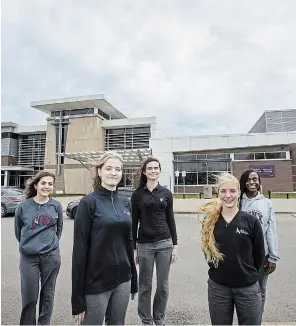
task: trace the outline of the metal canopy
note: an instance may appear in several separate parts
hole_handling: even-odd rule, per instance
[[[122,150],[112,151],[121,155],[125,164],[140,164],[146,159],[151,156],[152,156],[152,152],[151,149],[131,149],[129,150]],[[82,152],[68,153],[64,153],[63,156],[80,162],[82,164],[88,169],[87,165],[92,166],[98,165],[100,158],[107,152],[105,151],[92,151],[90,152]]]

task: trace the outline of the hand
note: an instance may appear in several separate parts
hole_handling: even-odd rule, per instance
[[[177,254],[177,246],[174,246],[172,253],[171,259],[171,263],[175,263],[176,262],[178,257]]]
[[[135,293],[133,294],[131,294],[131,300],[134,300],[136,295]]]
[[[81,325],[83,321],[85,316],[85,312],[83,312],[79,314],[74,316],[75,321],[77,325]]]
[[[136,248],[134,251],[134,259],[136,266],[139,262],[138,251]]]
[[[276,268],[276,263],[275,263],[268,261],[267,261],[264,267],[268,269],[267,270],[268,274],[270,274],[274,272]]]

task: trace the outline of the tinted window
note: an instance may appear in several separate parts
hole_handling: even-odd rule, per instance
[[[234,156],[234,160],[254,160],[254,153],[235,153]]]
[[[264,153],[255,153],[255,159],[265,159]]]
[[[275,152],[271,153],[265,153],[266,160],[267,159],[286,159],[286,152]]]
[[[8,189],[3,189],[2,191],[4,195],[9,196],[20,196],[22,193],[20,191],[16,191]]]

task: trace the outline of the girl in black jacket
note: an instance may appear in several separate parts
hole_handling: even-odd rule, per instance
[[[80,201],[75,219],[72,267],[72,313],[75,317],[77,324],[92,325],[101,325],[104,321],[108,325],[124,325],[130,293],[133,299],[137,291],[137,273],[133,256],[133,245],[131,231],[131,205],[129,199],[118,194],[116,189],[122,177],[122,168],[123,160],[119,154],[108,152],[101,157],[99,165],[95,169],[94,192],[88,194]]]
[[[165,324],[165,316],[169,293],[169,275],[171,263],[175,263],[177,259],[177,235],[173,209],[173,198],[170,190],[160,185],[158,181],[161,169],[160,163],[156,158],[150,157],[143,164],[141,171],[140,182],[139,186],[133,194],[131,199],[132,203],[133,235],[135,260],[139,265],[139,291],[138,312],[143,324],[152,324],[161,325]],[[153,310],[151,313],[151,299],[152,283],[154,264],[156,264],[157,286],[153,304]]]

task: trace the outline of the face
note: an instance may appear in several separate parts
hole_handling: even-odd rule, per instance
[[[146,165],[146,172],[145,170],[144,175],[146,175],[148,181],[149,180],[157,180],[159,178],[160,172],[160,166],[158,162],[154,161],[150,162]]]
[[[122,177],[122,163],[119,159],[115,158],[109,158],[102,167],[101,169],[98,169],[98,173],[101,179],[102,184],[108,186],[113,187],[118,185]]]
[[[218,196],[222,203],[223,207],[230,208],[237,206],[238,200],[240,193],[239,193],[237,185],[231,182],[227,182],[223,184],[222,184],[219,189]]]
[[[246,184],[246,188],[251,192],[257,192],[260,188],[259,178],[257,173],[255,172],[253,172],[249,174],[248,180]]]
[[[41,178],[37,185],[35,185],[35,189],[37,190],[37,195],[45,197],[48,197],[53,191],[54,184],[54,180],[53,177],[49,176],[47,176]]]

